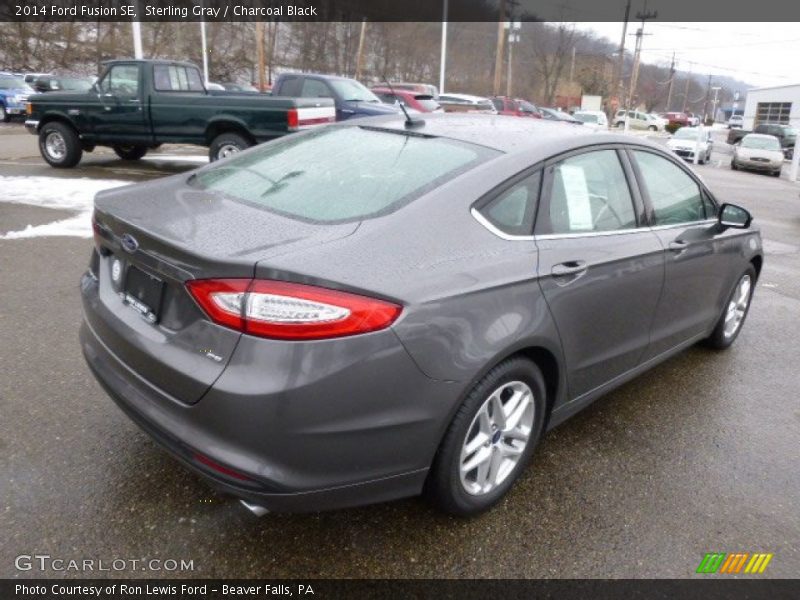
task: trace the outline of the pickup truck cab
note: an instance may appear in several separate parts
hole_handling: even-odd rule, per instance
[[[91,151],[97,146],[110,146],[121,159],[132,160],[142,158],[148,150],[164,143],[194,144],[209,147],[209,160],[214,161],[252,146],[309,127],[335,121],[333,101],[322,99],[296,99],[206,90],[199,69],[191,63],[160,60],[116,60],[107,62],[102,75],[87,93],[50,93],[33,96],[28,104],[26,128],[39,137],[39,148],[43,159],[55,168],[68,168],[77,165],[84,151]]]
[[[12,116],[25,114],[26,104],[30,95],[35,91],[20,77],[10,73],[0,72],[0,122],[8,122]]]
[[[792,158],[793,150],[797,137],[797,129],[788,124],[782,123],[759,123],[752,131],[730,128],[727,139],[727,144],[738,145],[745,136],[751,133],[770,135],[776,137],[779,141],[785,157],[790,159]]]
[[[351,118],[360,117],[379,116],[398,113],[402,110],[396,106],[383,103],[376,95],[365,86],[356,80],[340,77],[316,74],[296,73],[285,73],[279,75],[273,86],[272,95],[296,98],[309,99],[321,98],[332,99],[335,104],[337,121],[343,121]]]

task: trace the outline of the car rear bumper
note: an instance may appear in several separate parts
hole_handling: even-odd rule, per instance
[[[373,503],[419,494],[444,429],[459,394],[455,385],[430,379],[419,370],[391,330],[366,335],[382,336],[371,355],[317,380],[308,368],[312,355],[303,355],[301,343],[278,342],[245,336],[225,372],[197,404],[187,404],[161,391],[132,370],[104,344],[86,319],[80,330],[81,347],[93,374],[119,407],[137,424],[189,468],[205,478],[215,487],[273,511],[313,511]],[[263,342],[272,354],[257,356]],[[263,367],[253,370],[254,357]],[[294,371],[278,373],[289,365]]]

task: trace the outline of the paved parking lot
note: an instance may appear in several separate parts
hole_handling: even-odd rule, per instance
[[[119,572],[104,575],[284,577],[690,577],[706,552],[774,552],[766,577],[795,577],[800,570],[800,405],[796,399],[800,381],[800,184],[757,174],[730,171],[726,145],[718,144],[711,165],[695,167],[719,197],[751,209],[763,231],[767,258],[747,324],[733,349],[722,354],[695,347],[622,387],[548,435],[518,485],[495,510],[477,519],[462,520],[441,516],[416,499],[357,509],[309,515],[270,515],[258,520],[229,499],[214,493],[165,454],[112,404],[85,368],[76,337],[80,316],[77,282],[88,261],[92,241],[72,236],[0,240],[0,365],[0,485],[3,501],[0,511],[0,577],[41,576],[35,571],[15,571],[14,556],[39,553],[67,559],[181,559],[194,561],[194,571]],[[90,155],[77,171],[58,172],[43,165],[36,153],[35,139],[13,125],[0,126],[0,176],[83,177],[135,181],[191,168],[190,156],[204,153],[202,149],[166,148],[170,157],[125,164],[109,153]],[[64,218],[68,212],[4,202],[0,189],[0,234]]]

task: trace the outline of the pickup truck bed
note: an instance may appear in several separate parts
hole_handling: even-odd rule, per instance
[[[38,135],[41,155],[52,167],[65,168],[77,165],[84,151],[91,151],[97,146],[111,146],[121,158],[131,160],[141,158],[148,150],[164,143],[194,144],[208,147],[210,160],[217,160],[256,144],[275,139],[292,132],[334,121],[336,115],[333,100],[322,98],[287,98],[229,92],[209,92],[204,88],[199,70],[190,63],[149,60],[110,61],[97,83],[88,93],[53,93],[34,96],[29,103],[26,126],[31,133]]]

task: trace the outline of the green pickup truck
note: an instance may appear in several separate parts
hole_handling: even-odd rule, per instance
[[[97,146],[109,146],[123,159],[136,160],[163,143],[194,144],[209,147],[209,159],[213,161],[291,132],[335,121],[334,100],[323,98],[283,98],[254,93],[217,92],[206,90],[199,69],[191,63],[159,60],[115,60],[107,62],[101,76],[88,93],[51,93],[32,96],[27,107],[26,129],[38,137],[41,156],[54,168],[69,168],[78,165],[84,151],[90,152]]]

